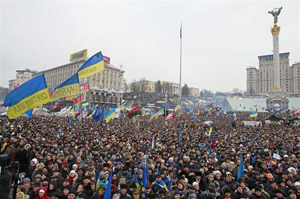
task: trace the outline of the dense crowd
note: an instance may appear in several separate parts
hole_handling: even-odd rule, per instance
[[[182,114],[167,122],[163,116],[150,122],[144,117],[130,119],[126,116],[113,120],[108,124],[97,123],[90,119],[74,120],[70,123],[66,117],[57,117],[35,116],[31,120],[23,119],[12,120],[2,119],[0,144],[1,154],[9,154],[8,166],[19,161],[19,173],[25,172],[25,176],[17,187],[17,199],[44,199],[103,199],[110,174],[112,170],[111,198],[116,199],[160,198],[191,199],[211,199],[216,198],[225,199],[252,198],[300,199],[300,131],[298,126],[264,124],[258,127],[243,126],[241,121],[249,119],[249,115],[237,113],[236,119],[230,115],[204,116],[193,119],[187,114]],[[213,121],[213,143],[208,134],[210,127],[205,125],[205,121]],[[237,175],[241,159],[244,164],[244,175],[237,180]],[[147,166],[147,184],[143,186],[143,170]],[[96,172],[100,171],[98,181]],[[138,184],[135,179],[135,172]]]

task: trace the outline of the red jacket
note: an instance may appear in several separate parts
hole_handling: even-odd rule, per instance
[[[35,196],[35,199],[52,199],[48,196],[47,195],[47,188],[45,187],[41,187],[42,188],[39,190],[44,190],[44,193],[43,197],[39,197],[39,194],[36,198]]]

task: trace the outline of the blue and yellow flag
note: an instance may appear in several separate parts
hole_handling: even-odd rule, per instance
[[[54,101],[59,99],[62,98],[73,95],[76,95],[80,93],[80,88],[78,74],[76,73],[64,82],[57,86],[55,88],[51,94],[51,100]]]
[[[116,114],[116,112],[115,108],[113,108],[106,114],[105,114],[104,118],[107,124],[112,118],[114,118]]]
[[[20,116],[20,118],[24,118],[31,119],[32,117],[33,109],[30,109],[30,110],[24,113]]]
[[[88,77],[104,70],[104,62],[103,57],[101,51],[100,51],[87,60],[78,70],[78,74],[79,78]]]
[[[250,115],[250,117],[257,117],[258,116],[258,112],[257,111],[253,111]]]
[[[141,189],[137,176],[135,169],[134,171],[134,178],[135,184],[137,189],[140,190]]]
[[[14,119],[20,116],[24,113],[33,108],[47,103],[51,101],[48,88],[47,87],[45,79],[44,74],[41,75],[36,77],[24,83],[20,86],[8,94],[5,98],[4,102],[4,106],[8,106],[7,115],[10,119]]]
[[[90,101],[86,100],[82,102],[81,105],[84,110],[84,111],[89,112],[89,102]]]
[[[114,169],[113,167],[110,173],[107,185],[105,191],[103,198],[106,199],[111,199],[111,193],[112,181],[112,177]]]
[[[210,137],[213,129],[211,126],[208,133],[208,137]]]
[[[142,198],[145,198],[146,193],[147,179],[147,174],[148,170],[147,172],[146,167],[144,167],[143,170],[142,187]]]
[[[125,105],[123,104],[121,105],[120,105],[119,109],[120,107],[120,111],[123,111],[125,109]]]

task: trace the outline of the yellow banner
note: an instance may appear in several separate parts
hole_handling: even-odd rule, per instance
[[[62,87],[62,88],[57,89],[51,97],[51,100],[54,101],[59,99],[62,98],[69,96],[76,95],[80,93],[80,88],[79,84],[73,84],[71,85]]]
[[[93,65],[87,67],[78,72],[79,79],[80,78],[82,78],[91,76],[95,74],[104,70],[104,62],[103,60]]]
[[[34,108],[35,107],[45,104],[51,101],[48,88],[44,88],[46,89],[41,90],[22,100],[17,104],[13,106],[9,107],[8,112],[7,110],[7,115],[9,118],[10,119],[14,119],[20,116],[27,111]]]
[[[73,61],[75,61],[83,58],[87,58],[87,49],[71,54],[70,57],[70,62]]]

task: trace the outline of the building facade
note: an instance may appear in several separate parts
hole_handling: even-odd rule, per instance
[[[189,96],[192,97],[199,97],[200,95],[200,93],[199,88],[190,87],[189,90]]]
[[[161,90],[162,88],[161,92],[164,94],[169,95],[167,96],[172,96],[176,95],[179,96],[180,88],[178,87],[180,87],[178,83],[169,82],[165,81],[161,81]]]
[[[259,64],[259,68],[251,67],[247,68],[247,94],[252,95],[259,95],[264,96],[268,95],[274,86],[274,76],[273,59],[273,55],[264,55],[258,56]],[[294,90],[292,84],[292,68],[289,64],[289,52],[285,53],[279,53],[280,67],[280,84],[282,91],[288,94],[294,94]]]
[[[155,93],[155,82],[147,80],[139,80],[141,81],[133,82],[131,83],[129,87],[130,92],[134,92],[135,93],[140,92],[151,93]]]
[[[86,99],[90,101],[90,103],[98,105],[109,105],[113,107],[119,106],[122,100],[123,93],[124,87],[124,71],[110,64],[110,58],[104,56],[105,69],[101,72],[93,75],[85,79],[79,79],[80,83],[89,82],[89,91],[85,94]],[[77,60],[70,63],[53,68],[37,73],[36,76],[44,73],[47,84],[49,91],[53,90],[56,86],[60,84],[77,72],[78,68],[88,59],[83,57],[83,59]]]
[[[141,80],[139,81],[130,83],[129,90],[131,92],[140,92],[151,93],[155,93],[156,91],[156,86],[157,82],[146,80]],[[160,89],[161,87],[160,93],[163,94],[170,96],[177,95],[179,95],[179,84],[165,81],[159,81],[160,83]]]
[[[291,88],[293,92],[294,95],[300,95],[300,62],[296,63],[291,66]]]
[[[32,79],[33,75],[37,73],[37,71],[29,70],[30,69],[27,69],[23,70],[16,70],[16,78],[11,80],[9,80],[9,91],[12,91],[13,90],[22,84],[31,79]]]
[[[251,95],[253,95],[257,94],[259,89],[258,88],[258,76],[259,70],[257,68],[253,67],[250,67],[246,69],[247,71],[247,93]]]

